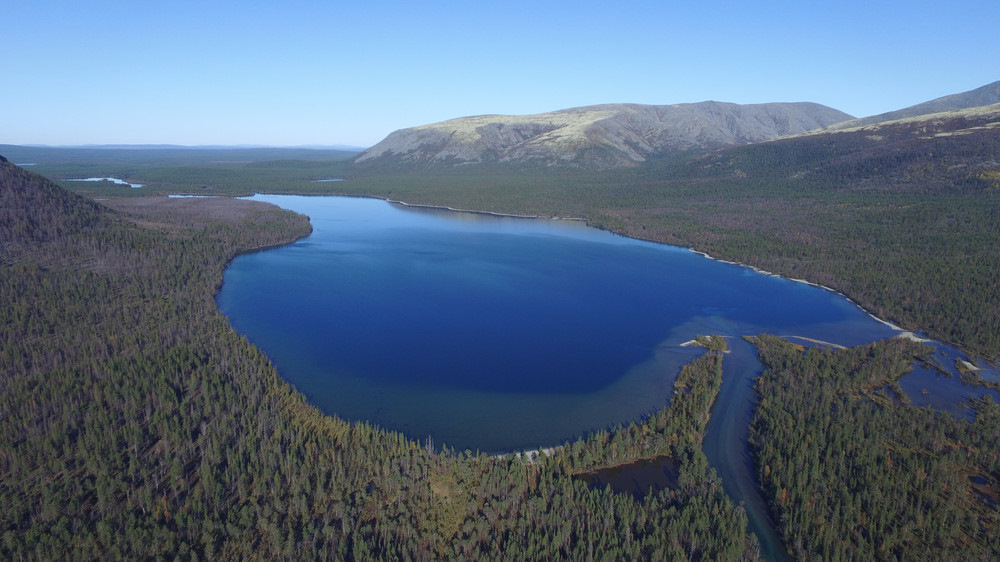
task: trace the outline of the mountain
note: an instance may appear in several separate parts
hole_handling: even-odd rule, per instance
[[[837,129],[857,127],[918,116],[990,105],[1000,103],[1000,80],[966,92],[945,96],[905,108],[872,116],[842,122],[833,125],[830,129]]]
[[[1000,128],[1000,103],[941,111],[902,117],[881,121],[869,121],[865,119],[857,119],[835,124],[829,127],[804,133],[795,137],[823,136],[840,133],[855,132],[862,132],[875,140],[884,141],[881,148],[885,149],[895,142],[907,137],[926,140],[961,135],[966,135],[986,130],[995,130]],[[929,103],[920,105],[927,107],[935,107]]]
[[[355,163],[385,166],[423,164],[452,165],[497,162],[527,163],[541,166],[565,165],[600,169],[635,165],[649,158],[681,150],[747,144],[797,134],[853,118],[845,113],[815,103],[776,103],[745,105],[707,101],[701,103],[668,105],[611,104],[574,108],[534,115],[516,116],[489,115],[461,118],[396,131],[355,158]]]

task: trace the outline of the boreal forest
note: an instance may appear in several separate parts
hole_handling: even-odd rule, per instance
[[[1000,409],[988,394],[965,405],[966,416],[914,405],[898,380],[933,353],[925,343],[897,338],[854,348],[806,347],[765,333],[750,339],[765,368],[756,380],[757,402],[750,424],[749,461],[781,544],[772,550],[751,531],[745,509],[728,496],[701,448],[727,358],[725,341],[704,333],[702,353],[679,373],[670,401],[646,417],[529,454],[486,455],[323,414],[285,382],[267,357],[229,324],[214,302],[228,264],[237,255],[299,240],[312,230],[308,218],[270,205],[231,198],[254,192],[364,195],[423,204],[538,216],[582,217],[595,226],[642,239],[683,246],[839,291],[879,318],[949,344],[994,368],[1000,352],[1000,127],[996,112],[804,136],[738,147],[677,153],[627,168],[598,171],[493,164],[411,170],[366,168],[333,151],[257,151],[251,159],[173,151],[143,152],[0,147],[0,285],[0,558],[14,560],[127,559],[633,560],[878,559],[994,560],[1000,557]],[[605,471],[644,463],[669,466],[669,481],[645,490],[624,490],[602,479]],[[81,174],[140,179],[145,187],[65,181]],[[1000,389],[973,369],[960,375],[970,384]],[[223,195],[217,198],[167,198],[167,194]],[[317,176],[349,180],[315,183]]]

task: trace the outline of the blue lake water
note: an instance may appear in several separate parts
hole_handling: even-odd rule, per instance
[[[272,359],[281,374],[322,410],[349,420],[367,420],[421,440],[431,436],[438,445],[493,452],[549,446],[619,422],[634,420],[667,404],[677,370],[701,351],[680,345],[700,334],[753,335],[765,332],[853,345],[893,336],[897,331],[833,292],[709,259],[686,249],[629,239],[573,222],[529,219],[408,207],[373,199],[259,195],[254,197],[310,216],[314,234],[291,245],[237,257],[227,271],[217,303],[233,324]]]

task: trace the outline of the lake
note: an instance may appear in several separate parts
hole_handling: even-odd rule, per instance
[[[366,420],[421,440],[431,437],[438,446],[494,452],[529,449],[558,444],[598,428],[633,420],[667,405],[677,371],[702,351],[681,345],[700,334],[720,334],[732,338],[764,332],[853,345],[893,336],[898,331],[876,320],[843,297],[826,290],[707,258],[690,250],[635,240],[591,228],[578,221],[530,219],[412,207],[366,198],[258,195],[254,197],[310,216],[314,234],[291,245],[238,257],[228,269],[217,304],[235,326],[270,357],[282,375],[322,410],[348,420]]]
[[[110,177],[91,177],[87,178],[67,179],[63,181],[80,182],[102,182],[107,181],[119,185],[126,185],[132,188],[139,188],[143,187],[143,184],[134,184],[118,178]]]

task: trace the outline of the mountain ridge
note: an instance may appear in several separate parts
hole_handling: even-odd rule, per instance
[[[837,129],[859,127],[914,117],[991,105],[1000,103],[1000,80],[971,90],[944,96],[901,109],[880,114],[851,120],[832,125],[830,129]]]
[[[1000,80],[969,91],[945,96],[899,110],[857,119],[831,107],[809,102],[781,102],[743,105],[718,101],[665,105],[619,103],[577,107],[530,115],[483,115],[463,117],[398,130],[352,159],[355,164],[370,168],[450,167],[474,164],[497,163],[536,167],[573,167],[589,169],[605,169],[637,166],[650,159],[682,151],[737,146],[820,132],[833,132],[947,112],[958,111],[1000,103]]]
[[[835,124],[825,128],[807,132],[796,136],[801,137],[863,131],[873,134],[886,129],[897,129],[896,134],[899,129],[906,129],[910,135],[926,139],[959,134],[968,134],[978,129],[987,129],[1000,128],[1000,102],[988,105],[976,106],[919,114],[879,121],[868,121],[861,119],[847,121]]]
[[[464,117],[395,131],[355,158],[354,163],[373,165],[457,165],[493,162],[524,163],[546,166],[561,165],[603,169],[636,165],[649,158],[676,151],[745,144],[794,135],[850,119],[850,115],[822,105],[809,102],[774,103],[744,105],[713,101],[689,104],[659,105],[627,104],[606,104],[580,107],[524,116],[487,115]]]

